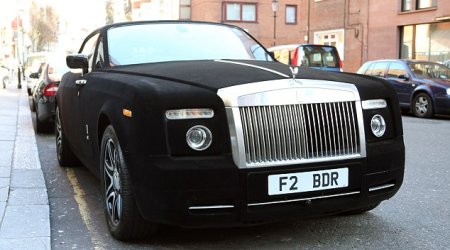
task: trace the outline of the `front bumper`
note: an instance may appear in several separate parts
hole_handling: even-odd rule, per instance
[[[56,105],[55,107],[55,97],[49,97],[45,99],[45,101],[41,98],[39,99],[37,103],[38,113],[38,117],[39,121],[49,123],[54,123]]]
[[[355,209],[388,199],[398,191],[403,181],[404,167],[404,149],[403,138],[399,137],[395,140],[367,144],[367,157],[361,159],[342,161],[249,169],[237,169],[230,155],[191,158],[143,157],[125,151],[125,158],[127,162],[133,185],[136,201],[141,213],[145,219],[158,223],[173,224],[188,227],[218,227],[265,223],[297,217],[303,218],[336,214]],[[349,186],[344,188],[300,193],[268,196],[268,175],[339,168],[346,166],[349,170]]]
[[[435,100],[435,113],[440,114],[450,115],[450,96],[449,96],[445,95],[447,96],[436,97]]]

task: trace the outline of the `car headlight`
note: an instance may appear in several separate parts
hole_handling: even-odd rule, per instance
[[[204,126],[198,125],[190,128],[186,134],[186,141],[189,146],[193,149],[198,151],[202,151],[206,149],[211,145],[212,141],[212,134],[210,130],[206,127]]]
[[[450,88],[447,88],[446,91],[447,95],[449,95],[450,97]]]
[[[386,130],[386,124],[384,119],[381,115],[377,114],[372,117],[370,125],[372,132],[376,137],[380,137],[383,136]]]
[[[165,114],[167,119],[170,120],[175,120],[194,119],[199,119],[210,118],[214,117],[214,112],[212,109],[202,108],[198,108],[196,109],[183,109],[171,110],[167,110]]]

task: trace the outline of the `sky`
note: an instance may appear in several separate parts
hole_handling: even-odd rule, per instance
[[[61,37],[60,42],[62,47],[68,47],[73,50],[75,45],[78,48],[85,36],[95,29],[104,25],[105,23],[105,0],[34,0],[39,6],[43,6],[50,5],[55,9],[59,16],[60,26],[66,34],[65,36]],[[11,28],[11,22],[17,15],[17,13],[24,17],[24,26],[26,26],[28,13],[33,0],[4,0],[0,0],[0,29],[6,27]]]

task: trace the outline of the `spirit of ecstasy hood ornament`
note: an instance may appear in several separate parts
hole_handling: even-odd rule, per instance
[[[292,77],[291,81],[292,81],[296,83],[300,83],[301,85],[301,82],[300,81],[296,79],[296,77],[298,73],[298,67],[290,67],[291,73],[292,73]]]
[[[290,67],[290,68],[292,75],[293,80],[295,80],[296,76],[298,73],[298,67]]]

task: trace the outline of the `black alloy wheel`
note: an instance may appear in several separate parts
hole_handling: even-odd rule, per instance
[[[56,147],[58,163],[62,167],[81,165],[79,161],[72,151],[64,134],[63,126],[62,126],[60,110],[58,106],[56,106],[55,117],[55,127]]]
[[[128,171],[119,142],[113,127],[110,124],[105,130],[102,138],[101,149],[101,180],[103,188],[104,211],[110,232],[117,240],[129,240],[145,238],[156,230],[156,225],[152,223],[145,221],[138,210],[131,188],[131,182]]]
[[[418,93],[420,94],[416,95],[413,101],[412,105],[413,105],[412,109],[413,113],[416,117],[423,118],[428,118],[433,116],[433,103],[431,98],[428,94],[424,93]]]

